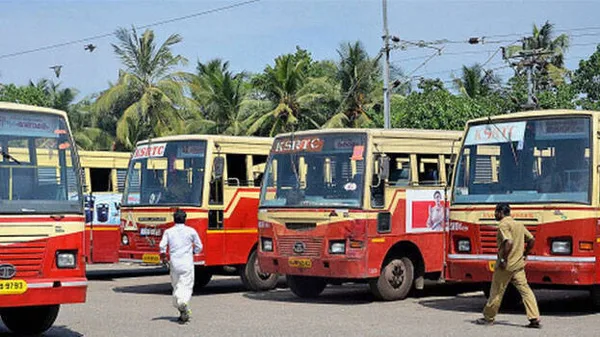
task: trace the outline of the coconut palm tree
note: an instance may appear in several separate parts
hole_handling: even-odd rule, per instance
[[[369,125],[371,121],[366,112],[369,108],[369,104],[372,102],[373,94],[380,76],[379,58],[370,58],[361,42],[358,41],[353,43],[348,43],[342,44],[338,51],[339,58],[337,76],[340,83],[341,95],[342,97],[338,111],[322,126],[327,127],[363,127]]]
[[[107,112],[123,102],[127,103],[117,123],[116,139],[130,149],[136,141],[141,139],[175,133],[183,130],[184,125],[183,121],[185,112],[189,107],[189,102],[184,93],[183,73],[175,72],[173,68],[186,63],[186,59],[179,55],[173,55],[171,47],[183,40],[178,34],[171,35],[158,47],[152,30],[147,30],[140,36],[134,28],[130,30],[121,27],[115,33],[118,43],[112,45],[115,53],[121,60],[124,68],[119,71],[118,82],[102,93],[95,103],[95,110],[99,112]]]
[[[245,82],[246,75],[242,73],[233,74],[229,69],[229,63],[219,59],[215,59],[205,63],[198,62],[197,69],[197,74],[191,77],[190,86],[192,96],[199,107],[200,114],[190,121],[187,128],[188,132],[198,132],[235,135],[245,134],[249,124],[248,119],[252,120],[253,113],[246,109],[247,102],[246,98],[247,86]]]
[[[462,66],[462,74],[460,78],[455,78],[454,81],[455,85],[460,92],[471,98],[475,98],[479,96],[484,96],[493,91],[493,87],[499,85],[501,81],[500,78],[491,71],[487,71],[479,64],[474,64],[472,67]]]

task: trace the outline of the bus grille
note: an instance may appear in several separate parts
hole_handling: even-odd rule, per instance
[[[497,226],[481,225],[480,228],[480,236],[481,254],[497,254]],[[536,236],[537,226],[526,225],[525,227],[529,230],[534,237]]]
[[[136,234],[134,239],[136,250],[143,251],[158,251],[159,249],[159,244],[161,240],[161,237],[151,236],[142,236],[138,234]]]
[[[11,264],[15,267],[17,272],[15,276],[17,278],[22,278],[35,277],[41,275],[42,271],[42,264],[47,244],[47,240],[39,240],[35,241],[17,243],[4,246],[0,245],[0,264],[5,263]]]
[[[279,253],[283,256],[292,256],[315,257],[320,257],[322,248],[323,238],[319,237],[288,236],[277,237],[277,248]],[[298,253],[294,252],[294,245],[300,242],[304,244],[304,253]]]

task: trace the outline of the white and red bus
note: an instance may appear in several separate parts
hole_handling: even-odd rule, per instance
[[[536,239],[532,254],[527,257],[526,271],[528,280],[534,287],[591,289],[595,303],[600,304],[600,260],[598,256],[600,240],[600,174],[598,168],[600,164],[598,148],[600,129],[598,112],[588,111],[549,110],[517,113],[470,121],[467,125],[456,168],[451,199],[448,253],[448,279],[454,281],[485,283],[491,281],[497,255],[496,241],[497,223],[494,217],[495,204],[502,202],[511,204],[513,218],[526,226]]]
[[[173,212],[177,207],[187,211],[187,224],[197,230],[204,245],[203,253],[195,257],[196,273],[196,288],[206,285],[214,274],[238,272],[248,290],[264,290],[276,287],[277,275],[262,273],[257,262],[257,217],[260,185],[268,153],[272,143],[272,138],[198,135],[181,135],[160,138],[139,142],[131,157],[121,209],[121,246],[119,254],[121,260],[152,264],[160,263],[158,246],[165,229],[173,225]]]
[[[425,278],[439,279],[443,269],[444,241],[443,225],[446,218],[445,189],[454,142],[458,146],[460,132],[427,130],[332,129],[300,132],[277,136],[270,153],[262,188],[259,215],[259,235],[261,242],[259,261],[261,269],[266,272],[285,274],[292,292],[301,297],[314,297],[319,295],[328,283],[357,282],[368,282],[375,296],[384,300],[404,299],[412,288],[423,288]]]
[[[87,283],[85,273],[84,244],[84,220],[80,168],[66,114],[62,111],[9,103],[0,103],[0,146],[2,157],[0,165],[0,316],[7,327],[17,334],[40,333],[48,329],[56,319],[61,304],[85,302]]]

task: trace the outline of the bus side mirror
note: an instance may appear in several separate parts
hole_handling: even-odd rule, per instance
[[[215,179],[220,179],[223,177],[224,167],[224,158],[219,156],[214,158],[213,165],[213,175]]]
[[[386,180],[389,178],[390,168],[390,158],[386,156],[382,156],[378,158],[378,165],[379,169],[378,176],[381,181]]]

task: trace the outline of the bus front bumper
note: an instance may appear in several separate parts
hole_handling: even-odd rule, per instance
[[[263,254],[259,254],[259,262],[261,270],[268,273],[277,273],[283,275],[292,275],[311,276],[329,278],[352,279],[362,279],[379,276],[375,272],[375,275],[369,275],[367,271],[367,261],[363,258],[337,257],[285,257]]]
[[[63,278],[59,279],[47,278],[42,279],[29,279],[24,280],[27,284],[27,288],[25,292],[21,294],[4,295],[0,294],[0,308],[27,306],[54,305],[58,304],[85,303],[88,282],[86,278]]]
[[[529,256],[527,260],[526,269],[527,278],[529,283],[540,287],[556,285],[571,286],[586,286],[595,284],[595,257]],[[447,262],[448,268],[448,280],[462,282],[491,282],[495,265],[496,257],[495,255],[449,254]]]

